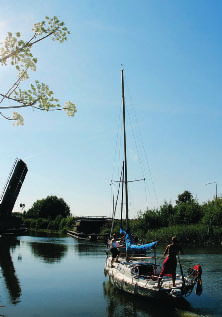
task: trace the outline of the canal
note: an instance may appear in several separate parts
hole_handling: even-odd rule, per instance
[[[180,307],[170,307],[165,303],[158,303],[145,299],[132,296],[113,289],[104,275],[105,253],[105,247],[102,242],[78,241],[71,237],[43,235],[45,236],[23,236],[15,238],[0,238],[0,316],[18,317],[57,316],[143,316],[151,317],[168,316],[177,316],[181,317],[192,316],[218,317],[222,315],[222,247],[194,248],[184,248],[184,254],[181,258],[184,265],[188,266],[201,263],[203,271],[203,292],[201,296],[196,296],[194,291]],[[157,254],[163,254],[163,248],[158,247]]]

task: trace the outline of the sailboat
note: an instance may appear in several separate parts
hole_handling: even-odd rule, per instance
[[[190,295],[195,285],[200,285],[201,281],[201,275],[202,271],[200,265],[195,265],[194,267],[187,270],[187,274],[184,274],[179,256],[178,257],[180,269],[180,273],[176,275],[176,280],[174,288],[172,285],[172,278],[168,276],[161,279],[161,283],[158,283],[158,278],[162,268],[157,264],[156,257],[156,248],[158,245],[158,240],[144,245],[137,245],[134,241],[130,231],[128,209],[128,190],[127,167],[126,137],[125,120],[125,108],[124,85],[124,79],[123,68],[121,71],[122,93],[123,128],[124,160],[121,179],[121,183],[124,185],[125,199],[125,208],[126,218],[125,216],[126,229],[120,228],[120,233],[125,237],[125,248],[126,252],[124,258],[120,257],[117,262],[113,262],[111,254],[107,251],[106,261],[104,271],[105,275],[108,275],[109,280],[114,287],[126,292],[136,295],[140,295],[146,297],[160,299],[179,298]],[[154,256],[144,256],[144,252],[154,249]],[[142,256],[137,255],[142,252],[143,252]]]

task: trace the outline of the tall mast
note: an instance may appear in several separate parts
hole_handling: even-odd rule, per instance
[[[125,122],[125,105],[124,88],[124,83],[123,68],[121,71],[122,89],[122,98],[123,116],[123,127],[124,145],[124,153],[125,171],[125,191],[126,209],[126,227],[127,229],[129,224],[128,213],[128,193],[127,170],[127,165],[126,148],[126,139]]]

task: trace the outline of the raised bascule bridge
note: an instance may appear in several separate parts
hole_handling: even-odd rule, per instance
[[[19,194],[20,190],[22,186],[28,170],[26,163],[20,159],[16,159],[11,170],[8,178],[3,190],[2,194],[0,198],[0,234],[12,234],[23,230],[21,222],[21,218],[12,215],[12,211]]]

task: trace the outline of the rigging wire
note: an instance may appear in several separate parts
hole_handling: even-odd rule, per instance
[[[112,179],[114,179],[118,176],[113,175],[115,174],[115,171],[117,175],[120,175],[121,170],[122,166],[120,166],[120,162],[124,161],[123,160],[122,143],[123,142],[122,137],[122,109],[119,105],[118,110],[118,116],[116,122],[116,128],[113,128],[116,130],[115,145],[114,155],[113,162]],[[121,102],[120,101],[120,104],[121,106]],[[119,100],[121,101],[121,99]]]
[[[124,176],[124,168],[122,168],[120,179],[118,187],[117,195],[115,205],[114,202],[114,194],[113,197],[113,211],[112,220],[112,224],[110,232],[110,239],[113,231],[114,223],[114,222],[117,206],[120,190],[120,187],[123,182]],[[112,183],[111,184],[112,186]]]
[[[112,176],[111,183],[114,185],[115,181],[112,180],[117,179],[118,179],[120,174],[122,173],[122,167],[119,163],[123,161],[123,150],[122,152],[123,146],[122,127],[122,111],[121,100],[122,96],[120,93],[120,101],[118,105],[117,118],[115,121],[114,131],[116,132],[115,135],[115,140],[114,155],[113,159]],[[113,186],[112,187],[111,195],[116,197],[115,189],[116,191],[116,186]],[[113,210],[114,208],[114,202],[113,204]]]
[[[154,196],[158,207],[158,200],[151,171],[149,162],[147,154],[145,148],[144,144],[140,127],[138,123],[138,122],[135,109],[133,102],[130,103],[132,114],[132,116],[128,106],[127,108],[126,106],[127,112],[127,114],[129,118],[129,122],[131,127],[131,133],[132,133],[135,145],[139,163],[143,176],[143,177],[147,179],[147,185],[145,188],[145,192],[147,201],[147,205],[148,204],[148,193],[149,195],[151,199],[151,189],[149,185],[151,183],[154,195]],[[126,82],[127,89],[126,89],[128,97],[130,98],[127,98],[132,100],[132,98],[130,94],[130,90],[127,81]],[[143,153],[144,159],[144,160],[146,164],[143,164],[141,159],[142,155]],[[148,177],[146,177],[146,170],[145,165],[148,167]],[[137,129],[134,128],[135,125]],[[141,151],[138,150],[141,149]],[[133,121],[132,119],[133,116]]]
[[[149,163],[144,144],[141,132],[136,114],[135,107],[132,102],[126,107],[128,119],[128,124],[130,127],[131,137],[133,140],[136,148],[136,152],[140,169],[142,173],[142,180],[146,180],[145,185],[145,191],[146,209],[150,205],[152,194],[153,193],[158,206],[158,201],[156,192]],[[115,143],[114,156],[113,160],[112,177],[112,185],[120,181],[113,181],[119,177],[115,175],[120,175],[121,171],[121,165],[119,164],[123,159],[123,151],[122,122],[122,107],[120,101],[118,109],[119,109],[115,123],[116,124],[114,128],[116,132]],[[114,207],[114,196],[118,199],[121,181],[118,186],[112,186],[112,191],[113,209],[112,214],[113,212],[115,217],[117,206],[117,200]],[[128,99],[132,99],[129,92],[131,92],[126,81],[127,90],[126,88]],[[134,182],[129,180],[128,182]],[[117,193],[115,193],[117,187]],[[130,105],[130,110],[128,109]],[[148,171],[146,170],[148,166]],[[130,113],[132,110],[132,114]]]

